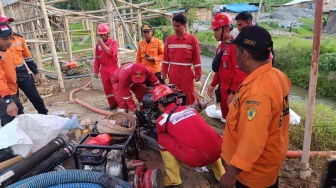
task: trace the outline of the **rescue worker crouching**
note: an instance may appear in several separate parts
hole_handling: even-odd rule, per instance
[[[114,91],[112,85],[112,78],[114,71],[119,68],[118,61],[118,46],[117,41],[109,37],[110,32],[109,27],[106,23],[102,23],[98,25],[98,31],[99,37],[97,41],[95,52],[94,65],[94,77],[98,79],[98,74],[100,71],[103,86],[106,97],[108,101],[109,107],[108,109],[111,110],[117,108],[117,103],[114,95]]]
[[[190,107],[177,105],[177,99],[173,91],[167,86],[162,85],[155,87],[153,93],[153,100],[163,114],[156,120],[156,126],[158,137],[158,142],[165,169],[167,175],[164,180],[165,187],[179,187],[183,185],[180,176],[179,160],[184,163],[192,167],[200,167],[211,164],[215,176],[218,181],[225,172],[221,161],[220,154],[221,138],[210,125],[207,124],[199,113],[194,109]]]
[[[118,111],[120,112],[135,111],[137,108],[135,103],[132,97],[132,92],[134,93],[137,99],[140,104],[140,108],[142,108],[141,102],[143,97],[146,93],[146,85],[144,84],[147,80],[152,86],[156,86],[161,85],[158,79],[150,69],[144,65],[139,63],[130,63],[122,66],[114,72],[112,80],[112,84],[114,91],[115,96],[118,104]]]

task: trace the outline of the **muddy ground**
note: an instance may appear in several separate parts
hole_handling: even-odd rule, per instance
[[[89,118],[92,124],[102,116],[95,113],[75,103],[70,102],[69,97],[70,92],[74,89],[81,87],[90,81],[90,78],[80,78],[76,79],[65,80],[65,92],[60,92],[57,81],[53,80],[46,80],[43,86],[38,88],[43,97],[50,114],[64,114],[63,117],[72,117],[72,115],[77,115],[80,121]],[[282,168],[280,174],[280,187],[287,188],[312,188],[319,187],[319,183],[321,176],[320,172],[322,168],[321,161],[317,165],[313,165],[312,173],[311,177],[306,180],[300,180],[299,177],[300,164],[301,158],[297,158],[293,159],[287,159]],[[197,172],[195,169],[182,164],[181,167],[181,177],[185,188],[205,188],[220,187],[212,172],[209,166],[209,172]],[[77,98],[95,107],[102,109],[105,109],[109,106],[102,91],[87,88],[74,94],[74,98]],[[164,172],[163,164],[159,152],[158,152],[147,147],[144,150],[140,151],[140,159],[144,161],[148,168],[161,168]],[[216,120],[215,121],[211,121],[216,131],[221,135],[225,125]],[[25,109],[25,113],[36,113],[31,103],[26,101],[27,102],[23,102]],[[68,168],[74,168],[74,164],[72,159],[67,160],[63,164]]]

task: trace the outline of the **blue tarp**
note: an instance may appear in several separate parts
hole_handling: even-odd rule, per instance
[[[245,11],[252,12],[256,12],[258,11],[258,7],[254,6],[256,5],[242,4],[226,4],[224,8],[231,12],[234,12],[239,13]]]

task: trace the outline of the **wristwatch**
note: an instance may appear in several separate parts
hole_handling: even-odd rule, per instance
[[[15,101],[11,98],[9,98],[5,100],[5,102],[8,106],[12,101]]]

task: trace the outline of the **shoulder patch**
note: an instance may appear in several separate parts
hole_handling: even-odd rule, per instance
[[[247,119],[250,121],[254,119],[257,113],[257,109],[256,108],[251,106],[252,107],[248,107],[246,110],[247,115]]]

